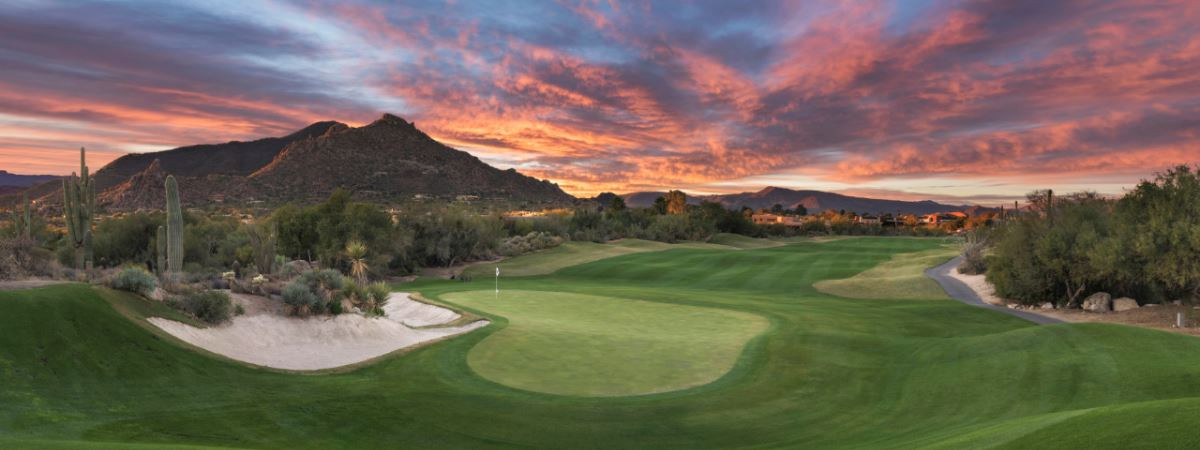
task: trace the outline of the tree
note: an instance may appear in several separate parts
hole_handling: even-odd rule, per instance
[[[1143,289],[1153,294],[1176,298],[1187,296],[1200,300],[1200,244],[1200,171],[1199,167],[1195,172],[1189,166],[1181,165],[1157,175],[1154,180],[1144,181],[1117,203],[1117,242],[1125,244],[1123,248],[1115,248],[1112,275],[1127,284],[1139,281],[1150,285]]]
[[[686,194],[678,190],[672,190],[667,193],[665,197],[666,205],[666,212],[673,215],[684,214],[687,209],[687,199]]]
[[[785,213],[785,209],[783,205],[779,203],[775,204],[771,207],[770,212],[776,214],[783,214]]]
[[[608,204],[608,209],[615,212],[620,211],[624,211],[627,207],[625,202],[623,198],[619,196],[613,196]]]
[[[668,208],[668,204],[667,199],[663,196],[658,196],[655,200],[651,208],[655,212],[660,215],[667,214]]]

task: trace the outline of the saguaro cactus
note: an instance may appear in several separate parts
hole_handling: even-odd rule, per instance
[[[182,272],[183,260],[183,221],[177,182],[173,176],[167,176],[165,183],[166,193],[167,225],[166,229],[167,237],[167,261],[168,273],[175,274]]]
[[[28,194],[24,194],[22,201],[23,211],[17,211],[14,207],[14,221],[16,236],[28,239],[32,238],[32,209],[28,198]]]
[[[166,273],[167,263],[167,234],[165,226],[160,225],[157,229],[156,238],[156,244],[157,250],[156,254],[157,258],[155,270],[161,276]]]
[[[75,264],[77,269],[91,268],[92,262],[92,222],[95,209],[95,192],[94,181],[90,178],[86,160],[85,149],[81,147],[80,154],[80,160],[81,166],[79,175],[74,173],[63,179],[64,203],[64,217],[69,241],[75,250]]]

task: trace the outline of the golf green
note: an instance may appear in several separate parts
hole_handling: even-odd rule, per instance
[[[765,318],[752,314],[729,310],[569,293],[521,290],[506,290],[499,293],[491,291],[474,291],[446,294],[442,299],[508,318],[508,326],[485,339],[470,351],[467,358],[471,368],[486,378],[516,388],[561,395],[602,396],[636,395],[676,390],[712,382],[731,369],[749,340],[766,329],[769,323]]]

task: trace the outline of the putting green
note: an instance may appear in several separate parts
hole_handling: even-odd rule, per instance
[[[755,314],[712,308],[651,302],[612,297],[554,292],[515,290],[496,294],[492,291],[470,291],[443,295],[444,300],[508,318],[508,326],[477,344],[468,354],[468,363],[477,373],[495,382],[520,389],[561,395],[584,396],[624,396],[657,393],[694,387],[716,380],[733,367],[747,342],[768,328],[768,320]]]

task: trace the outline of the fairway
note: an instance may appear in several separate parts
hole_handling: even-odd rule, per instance
[[[755,315],[734,311],[578,294],[519,290],[506,290],[498,294],[490,291],[475,291],[447,294],[445,300],[509,318],[509,325],[470,350],[468,361],[471,368],[486,378],[516,388],[562,395],[595,396],[637,395],[676,390],[711,382],[727,372],[735,363],[747,341],[767,328],[768,320]]]
[[[843,279],[822,280],[813,285],[822,292],[848,298],[875,299],[933,299],[946,298],[946,294],[938,284],[924,275],[925,269],[938,265],[952,258],[958,254],[957,250],[951,246],[944,246],[935,249],[895,255],[891,259],[865,271]]]
[[[259,369],[198,352],[145,324],[141,317],[168,314],[158,303],[77,283],[0,294],[0,448],[158,448],[170,445],[222,448],[330,449],[335,448],[567,448],[571,449],[848,448],[862,449],[1193,448],[1200,446],[1200,384],[1200,338],[1101,323],[1037,326],[1020,319],[927,294],[928,298],[855,299],[820,292],[814,282],[851,279],[878,266],[942,248],[937,239],[853,238],[751,249],[717,246],[669,247],[577,260],[536,276],[502,276],[499,300],[489,277],[474,281],[426,280],[403,284],[404,289],[492,321],[489,326],[348,371],[305,375]],[[538,252],[542,268],[559,265]]]

